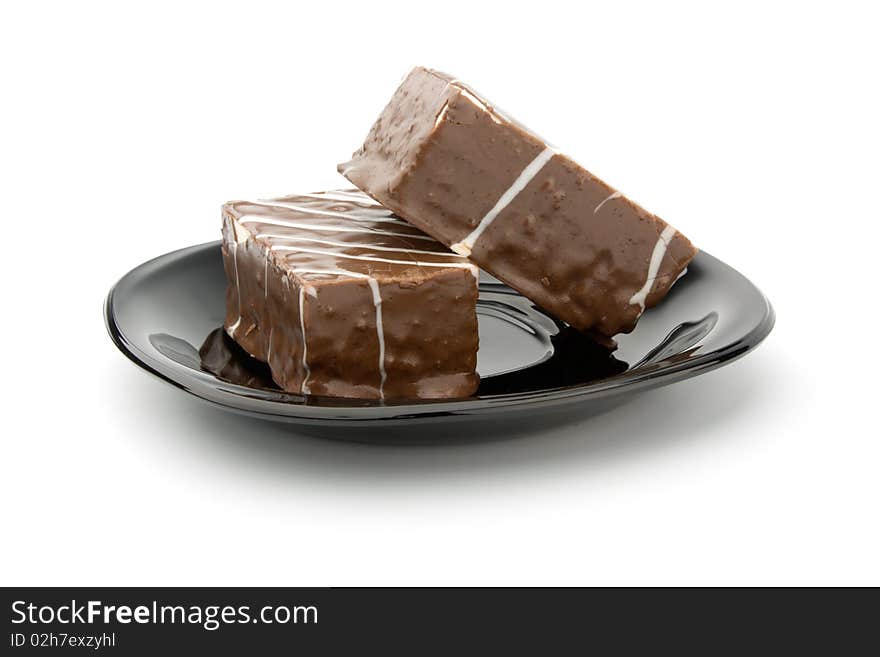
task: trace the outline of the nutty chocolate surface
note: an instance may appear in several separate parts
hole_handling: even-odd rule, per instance
[[[476,310],[478,269],[470,262],[396,216],[359,191],[341,190],[291,196],[267,201],[235,201],[223,205],[223,258],[228,283],[224,329],[246,352],[269,365],[274,382],[287,391],[316,395],[376,399],[465,397],[475,392],[479,379],[475,371],[478,341]]]
[[[339,169],[351,182],[403,218],[476,263],[570,325],[610,336],[632,330],[644,310],[660,302],[697,252],[687,238],[490,105],[474,91],[449,75],[418,67],[409,74],[373,126],[363,146]]]

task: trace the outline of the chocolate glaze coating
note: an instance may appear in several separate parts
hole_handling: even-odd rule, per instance
[[[474,91],[446,74],[417,67],[408,75],[374,125],[361,148],[338,169],[357,186],[402,217],[476,263],[564,321],[581,330],[592,330],[608,336],[632,330],[645,308],[658,304],[697,252],[689,241],[664,221],[640,207],[490,105]]]
[[[463,397],[474,393],[479,380],[475,371],[478,342],[476,309],[478,269],[468,261],[395,216],[360,192],[342,190],[263,201],[235,201],[223,205],[223,257],[228,283],[224,329],[247,353],[269,365],[274,382],[287,391],[318,395],[374,399]]]

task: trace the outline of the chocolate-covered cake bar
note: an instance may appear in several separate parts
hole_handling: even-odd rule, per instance
[[[373,399],[462,397],[474,393],[479,381],[475,371],[478,342],[476,308],[478,270],[473,264],[397,217],[365,195],[353,190],[289,196],[271,201],[235,201],[223,205],[223,257],[228,283],[224,329],[246,352],[268,364],[275,382],[287,391],[306,394]]]
[[[358,187],[402,217],[498,277],[541,306],[580,330],[593,330],[609,336],[632,330],[644,310],[660,302],[697,252],[688,240],[666,223],[627,198],[495,108],[467,86],[445,74],[418,67],[409,74],[373,126],[363,146],[339,170]]]

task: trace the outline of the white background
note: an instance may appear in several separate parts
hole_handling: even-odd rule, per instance
[[[445,2],[147,3],[5,3],[0,11],[0,187],[3,206],[2,305],[3,385],[0,575],[3,584],[285,584],[880,584],[878,393],[878,86],[878,20],[869,3],[732,3],[727,11],[702,3]],[[355,149],[404,73],[415,63],[449,70],[758,283],[777,307],[777,328],[757,351],[727,368],[654,392],[603,417],[505,441],[444,447],[378,447],[318,439],[217,411],[139,372],[112,346],[102,323],[102,299],[115,280],[144,259],[219,236],[219,206],[224,200],[341,186],[334,167]]]

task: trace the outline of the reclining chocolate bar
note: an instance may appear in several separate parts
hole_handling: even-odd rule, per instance
[[[632,330],[644,310],[660,302],[697,252],[690,242],[672,227],[628,199],[495,108],[467,86],[445,74],[418,67],[409,74],[373,126],[363,146],[339,169],[351,182],[402,217],[476,263],[570,325],[610,336]]]
[[[268,201],[235,201],[223,205],[223,257],[228,283],[224,329],[248,353],[269,365],[274,381],[286,391],[316,395],[376,399],[464,397],[474,393],[479,380],[475,371],[478,342],[476,308],[478,270],[474,265],[400,219],[362,193],[355,190],[296,195]]]

